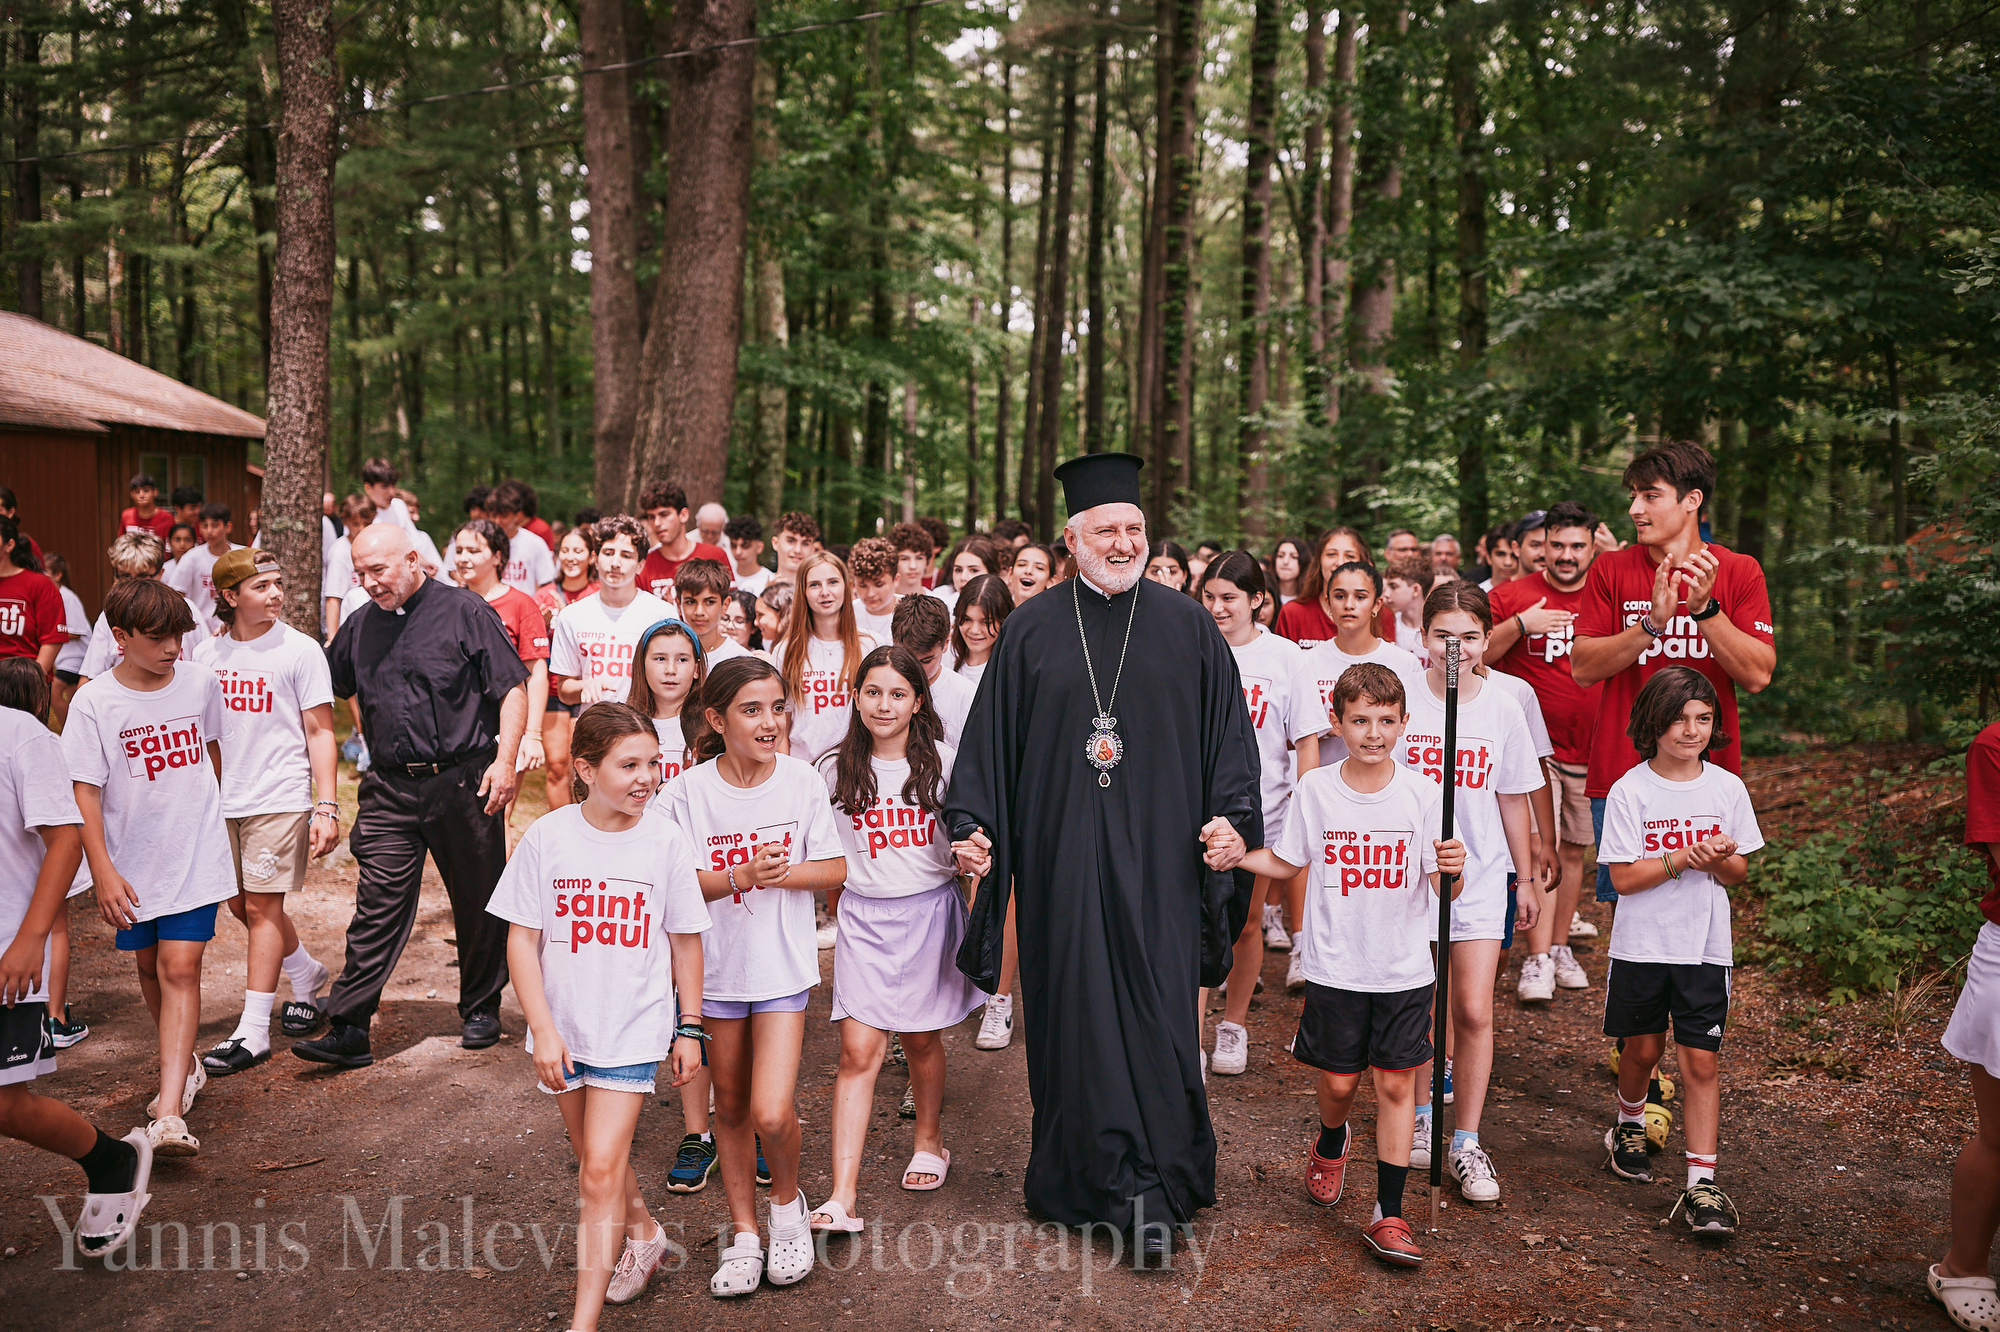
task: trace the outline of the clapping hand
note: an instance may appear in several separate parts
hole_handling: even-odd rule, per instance
[[[1220,871],[1233,869],[1248,850],[1241,836],[1229,820],[1217,815],[1203,826],[1198,836],[1207,846],[1202,859],[1210,870]]]

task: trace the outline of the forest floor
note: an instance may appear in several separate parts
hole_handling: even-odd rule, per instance
[[[1607,1332],[1672,1327],[1948,1328],[1922,1291],[1923,1268],[1943,1248],[1950,1165],[1971,1121],[1967,1073],[1936,1045],[1950,1002],[1941,994],[1896,1020],[1886,1000],[1830,1009],[1795,978],[1739,967],[1726,1057],[1720,1182],[1744,1213],[1734,1242],[1710,1247],[1665,1224],[1681,1178],[1678,1124],[1654,1185],[1620,1182],[1603,1165],[1614,1094],[1599,1030],[1602,947],[1578,949],[1594,987],[1534,1009],[1516,1003],[1512,966],[1498,983],[1496,1076],[1482,1133],[1504,1181],[1501,1207],[1469,1210],[1451,1190],[1423,1272],[1389,1270],[1363,1254],[1356,1237],[1373,1203],[1372,1097],[1363,1091],[1347,1198],[1329,1213],[1306,1202],[1302,1147],[1313,1120],[1312,1073],[1284,1053],[1297,1005],[1283,997],[1284,955],[1266,957],[1267,992],[1252,1006],[1250,1071],[1208,1083],[1219,1140],[1218,1205],[1202,1214],[1172,1273],[1134,1272],[1101,1236],[1090,1246],[1027,1215],[1020,1196],[1030,1122],[1021,1049],[975,1051],[976,1015],[950,1034],[945,1129],[954,1164],[944,1190],[912,1195],[895,1187],[912,1129],[895,1115],[905,1075],[884,1068],[858,1205],[872,1231],[829,1244],[829,1265],[798,1286],[722,1303],[705,1291],[726,1211],[719,1180],[698,1195],[669,1195],[661,1184],[682,1130],[676,1106],[649,1099],[634,1156],[650,1204],[691,1254],[630,1307],[606,1310],[601,1327],[1139,1328],[1308,1328],[1347,1326],[1492,1332],[1541,1327]],[[573,1283],[574,1169],[555,1104],[533,1086],[510,990],[502,1045],[479,1053],[459,1048],[451,912],[432,872],[417,926],[375,1027],[376,1065],[334,1074],[285,1053],[245,1074],[211,1083],[189,1116],[202,1156],[158,1167],[133,1271],[70,1260],[49,1199],[74,1220],[80,1177],[73,1165],[0,1140],[0,1328],[566,1328]],[[86,899],[72,904],[73,1004],[94,1030],[38,1087],[117,1133],[141,1122],[157,1059],[132,973]],[[1767,834],[1798,832],[1853,773],[1921,764],[1928,751],[1842,748],[1750,763]],[[825,1197],[835,1044],[825,985],[815,990],[798,1097],[810,1201]],[[337,966],[355,885],[351,859],[314,867],[292,911],[308,947]],[[227,916],[208,955],[201,1049],[228,1035],[239,1002],[245,935]],[[1406,1214],[1427,1217],[1427,1191],[1412,1181]],[[1589,904],[1588,915],[1609,937],[1609,908]]]

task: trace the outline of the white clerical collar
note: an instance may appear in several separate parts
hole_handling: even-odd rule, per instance
[[[1108,601],[1112,595],[1099,586],[1086,575],[1079,571],[1076,576],[1089,588]]]

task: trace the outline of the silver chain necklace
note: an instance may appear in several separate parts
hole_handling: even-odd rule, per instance
[[[1136,617],[1137,594],[1135,589],[1118,665],[1108,702],[1100,697],[1081,614],[1080,586],[1073,588],[1073,606],[1075,610],[1080,643],[1097,713],[1092,722],[1094,729],[1087,743],[1086,757],[1099,771],[1098,785],[1108,788],[1111,782],[1110,771],[1123,759],[1123,744],[1116,732],[1117,720],[1110,712],[1110,706],[1114,705],[1127,655],[1133,623]],[[1083,580],[1079,577],[1071,581],[1079,586]]]

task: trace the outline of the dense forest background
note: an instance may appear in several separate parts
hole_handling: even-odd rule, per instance
[[[1752,710],[1758,738],[1960,726],[1991,707],[2000,668],[2000,472],[1994,245],[2000,244],[2000,5],[1972,0],[1464,0],[1333,8],[1314,0],[1107,0],[1098,7],[935,0],[897,8],[816,0],[385,1],[338,7],[329,476],[346,491],[366,456],[392,456],[441,529],[467,486],[518,474],[539,487],[545,515],[630,500],[630,475],[670,470],[735,511],[812,510],[835,542],[919,512],[963,528],[1019,515],[1047,532],[1058,520],[1048,466],[1083,449],[1128,448],[1149,457],[1156,529],[1255,545],[1341,521],[1463,534],[1567,496],[1621,513],[1620,468],[1635,447],[1662,436],[1701,438],[1722,459],[1715,536],[1766,563],[1784,652],[1780,684]],[[9,0],[4,17],[0,307],[26,310],[257,413],[270,375],[277,72],[271,10],[238,0],[72,5]],[[590,168],[614,142],[630,160],[629,256],[594,273]],[[646,434],[675,412],[702,425],[662,444]]]

